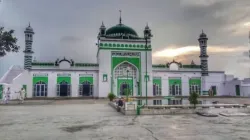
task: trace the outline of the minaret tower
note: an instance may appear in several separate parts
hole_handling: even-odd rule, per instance
[[[32,65],[32,55],[34,52],[32,50],[33,37],[34,33],[33,29],[30,25],[29,23],[29,25],[24,32],[25,34],[25,50],[23,51],[24,53],[24,69],[29,69],[27,70],[31,69]]]
[[[200,56],[201,66],[201,72],[202,76],[208,76],[208,62],[207,58],[208,60],[207,49],[207,40],[208,40],[207,36],[203,31],[202,29],[202,33],[200,35],[199,40],[198,38],[200,49],[200,54],[199,58]]]

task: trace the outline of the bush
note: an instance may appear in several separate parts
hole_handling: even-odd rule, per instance
[[[113,93],[109,93],[108,96],[109,100],[112,101],[114,101],[112,100],[116,97]]]
[[[192,103],[194,106],[194,108],[196,108],[196,104],[198,104],[198,100],[199,94],[195,93],[191,93],[188,99],[191,105]]]

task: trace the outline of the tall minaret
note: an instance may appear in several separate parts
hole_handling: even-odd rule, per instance
[[[208,76],[208,62],[207,58],[208,60],[207,49],[207,40],[208,40],[207,36],[203,31],[202,29],[202,33],[200,35],[199,40],[198,38],[200,49],[200,57],[199,55],[201,62],[201,72],[202,76]]]
[[[24,69],[29,69],[27,70],[31,69],[32,65],[32,55],[34,52],[32,50],[33,36],[34,32],[32,27],[30,25],[29,23],[29,25],[24,32],[25,34],[25,50],[23,51],[24,53]]]

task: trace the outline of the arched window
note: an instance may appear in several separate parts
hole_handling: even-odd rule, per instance
[[[120,77],[127,77],[125,76],[136,78],[136,72],[137,72],[135,67],[132,65],[126,62],[124,63],[119,65],[115,70],[115,78]]]

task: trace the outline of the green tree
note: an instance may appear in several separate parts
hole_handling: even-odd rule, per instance
[[[7,53],[12,52],[18,52],[20,47],[16,44],[18,39],[13,35],[14,31],[15,30],[5,31],[4,32],[4,27],[0,27],[0,57],[4,57]]]
[[[194,106],[195,109],[197,104],[198,104],[198,100],[199,94],[198,94],[194,92],[192,93],[191,93],[188,99],[191,105],[192,103]]]

